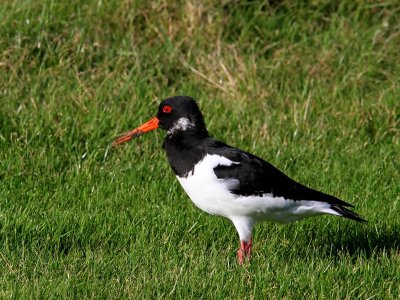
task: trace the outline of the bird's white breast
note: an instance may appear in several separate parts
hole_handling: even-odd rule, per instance
[[[218,165],[229,166],[236,163],[224,157],[217,155],[206,155],[200,162],[195,165],[193,171],[189,172],[187,177],[177,177],[177,178],[185,191],[197,207],[211,214],[226,216],[229,212],[230,200],[235,197],[228,189],[240,183],[235,179],[218,179],[215,174],[213,169]]]

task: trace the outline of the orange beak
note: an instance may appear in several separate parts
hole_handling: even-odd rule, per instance
[[[158,128],[159,120],[156,116],[135,129],[130,131],[123,134],[112,143],[113,148],[114,147],[121,144],[126,142],[145,133]]]

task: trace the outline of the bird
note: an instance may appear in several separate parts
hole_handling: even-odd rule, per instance
[[[285,224],[309,217],[327,214],[339,216],[361,222],[368,222],[358,214],[350,209],[354,206],[336,197],[310,188],[292,179],[266,161],[250,153],[228,145],[211,137],[206,128],[203,116],[196,101],[188,96],[175,96],[163,99],[159,105],[157,115],[137,128],[121,135],[113,141],[112,146],[117,146],[154,129],[160,128],[166,131],[163,145],[169,164],[187,195],[196,206],[207,213],[227,218],[232,222],[239,236],[240,244],[237,254],[237,260],[240,266],[246,260],[250,262],[252,250],[252,233],[255,225],[264,221],[272,221]]]

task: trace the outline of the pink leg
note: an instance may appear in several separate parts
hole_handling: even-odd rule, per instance
[[[250,263],[251,257],[251,253],[252,241],[250,238],[249,242],[241,241],[240,245],[240,249],[237,252],[237,256],[239,265],[243,265],[244,259],[247,257]]]

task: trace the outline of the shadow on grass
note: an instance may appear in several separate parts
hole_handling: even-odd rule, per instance
[[[354,230],[354,225],[347,228],[340,229],[339,232],[330,232],[336,237],[328,243],[329,247],[323,247],[326,249],[329,256],[342,256],[344,253],[353,256],[363,255],[369,258],[375,255],[380,255],[384,253],[388,255],[393,254],[397,255],[400,254],[400,226],[396,224],[391,225],[390,227],[383,224],[379,225],[375,225],[368,223]]]

